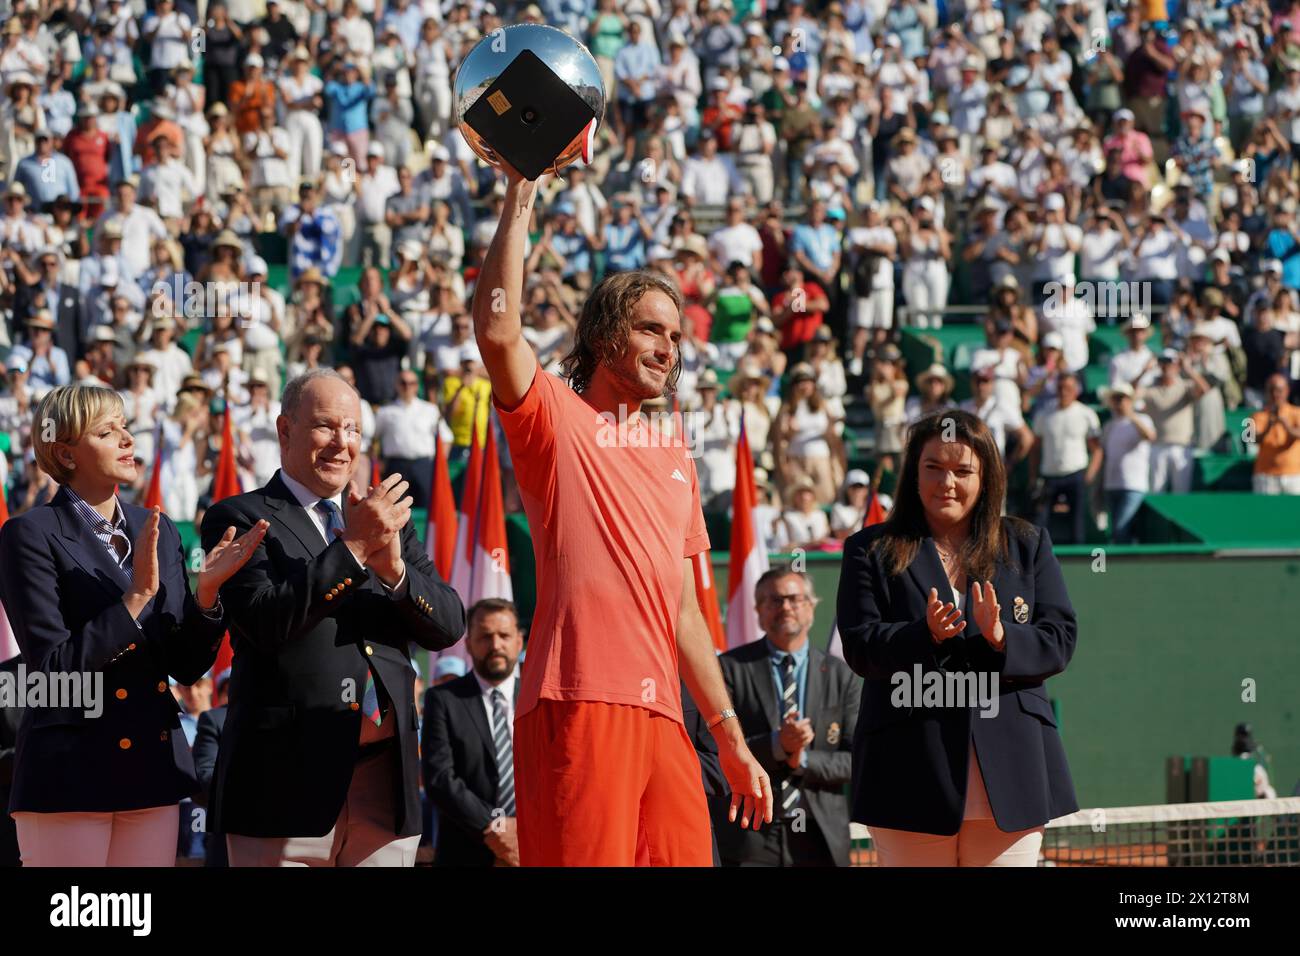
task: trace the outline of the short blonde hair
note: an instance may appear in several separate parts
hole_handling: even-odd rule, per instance
[[[104,387],[73,384],[54,389],[41,399],[35,410],[32,429],[34,455],[39,466],[59,484],[66,484],[73,474],[55,456],[56,443],[76,444],[100,419],[110,415],[124,414],[123,400],[116,391]]]

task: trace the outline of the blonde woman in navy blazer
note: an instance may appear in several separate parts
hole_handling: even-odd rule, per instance
[[[865,680],[853,748],[852,820],[868,826],[883,865],[926,866],[1036,865],[1045,822],[1078,809],[1071,777],[1043,682],[1067,667],[1076,645],[1076,618],[1046,529],[1001,514],[1006,482],[999,451],[986,425],[969,413],[951,409],[920,420],[910,430],[893,507],[886,521],[852,535],[845,543],[837,609],[845,659]],[[955,673],[985,674],[987,696],[978,701],[948,699],[933,707],[911,693],[918,675]]]
[[[62,486],[50,502],[13,518],[0,529],[0,595],[29,673],[89,675],[101,688],[97,715],[84,699],[79,706],[27,707],[19,729],[10,805],[24,866],[171,866],[175,862],[180,800],[197,791],[193,764],[168,684],[169,674],[182,684],[195,683],[214,662],[225,628],[217,590],[253,553],[265,530],[265,521],[236,540],[233,526],[206,557],[198,576],[198,600],[190,593],[182,544],[175,524],[159,512],[119,501],[115,487],[135,481],[134,444],[118,393],[106,388],[72,385],[50,391],[34,411],[33,441],[36,460]]]

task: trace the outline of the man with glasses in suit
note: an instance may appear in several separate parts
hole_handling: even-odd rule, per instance
[[[772,778],[775,800],[773,825],[758,832],[720,825],[714,825],[723,866],[848,866],[850,862],[849,806],[845,791],[851,775],[851,745],[860,703],[861,683],[844,661],[811,646],[807,635],[814,619],[817,600],[808,576],[784,564],[762,574],[754,592],[763,638],[729,651],[719,661],[748,746]],[[716,818],[725,812],[725,803],[716,799],[710,802]]]

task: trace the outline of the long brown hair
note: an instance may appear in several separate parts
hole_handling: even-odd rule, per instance
[[[909,429],[892,507],[875,546],[890,576],[901,574],[915,559],[923,539],[931,534],[918,488],[919,460],[926,444],[933,438],[969,445],[981,464],[980,493],[971,512],[969,534],[960,554],[962,565],[979,580],[992,580],[996,563],[1008,561],[1010,552],[1006,527],[1014,528],[1021,536],[1033,535],[1033,525],[1010,516],[1004,525],[1001,514],[1006,487],[1006,476],[1000,452],[987,425],[974,414],[956,409],[946,409],[920,419]]]
[[[628,346],[634,306],[649,292],[658,291],[669,297],[680,315],[684,302],[675,283],[661,274],[648,271],[628,271],[607,276],[589,295],[584,304],[575,330],[573,347],[561,362],[564,374],[575,391],[582,392],[587,389],[598,366],[614,364]],[[666,384],[666,391],[674,391],[681,371],[681,356],[678,348]]]

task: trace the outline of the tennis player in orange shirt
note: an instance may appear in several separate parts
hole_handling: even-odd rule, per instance
[[[514,724],[515,821],[521,865],[553,866],[711,866],[710,822],[697,757],[683,726],[678,672],[710,725],[732,793],[729,820],[756,829],[773,818],[770,779],[749,750],[729,698],[695,589],[691,558],[708,548],[693,458],[683,440],[668,440],[640,415],[642,402],[659,397],[675,384],[680,369],[681,299],[673,283],[651,272],[622,273],[606,278],[589,296],[578,323],[573,350],[563,363],[568,382],[544,371],[522,333],[521,313],[526,239],[538,185],[507,168],[508,185],[500,221],[477,281],[473,305],[475,330],[532,532],[537,571],[537,599]]]

